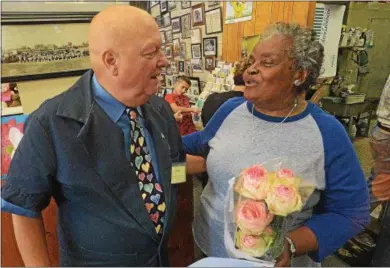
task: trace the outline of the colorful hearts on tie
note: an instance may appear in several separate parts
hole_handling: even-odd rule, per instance
[[[148,212],[149,214],[151,210],[154,206],[154,204],[153,203],[146,203],[145,206]]]
[[[165,202],[161,203],[163,204],[158,205],[157,209],[162,212],[164,212],[166,208]]]
[[[141,195],[143,200],[145,200],[145,199],[147,195],[148,194],[144,193]]]
[[[156,183],[155,186],[156,190],[160,192],[162,192],[162,189],[160,184],[158,183]]]
[[[150,200],[156,204],[156,206],[159,202],[161,197],[160,194],[155,194],[157,195],[152,195],[150,196]]]
[[[145,154],[145,159],[147,162],[151,162],[151,156],[152,155],[148,154],[146,156]]]
[[[139,137],[138,141],[140,146],[143,146],[144,142],[144,137],[140,136],[142,137]]]
[[[135,159],[135,163],[137,170],[139,170],[142,162],[143,162],[143,157],[141,156],[137,156]]]
[[[155,228],[157,234],[160,233],[161,227],[160,223],[159,226],[158,224]]]
[[[133,133],[133,140],[136,141],[139,136],[139,133],[136,129]]]
[[[147,175],[147,179],[150,183],[151,182],[153,178],[153,174],[152,173]]]
[[[141,191],[143,187],[143,183],[139,181],[138,184],[139,184],[139,188]]]
[[[136,154],[139,155],[140,155],[141,147],[137,147],[135,150]]]
[[[148,163],[145,163],[144,165],[143,163],[141,167],[142,169],[145,173],[148,173],[150,166],[150,164]],[[138,168],[139,170],[139,167]]]
[[[141,181],[144,181],[145,177],[145,172],[144,174],[143,172],[139,174],[138,177]]]
[[[152,192],[153,188],[153,183],[147,183],[149,184],[145,184],[143,188],[145,192],[148,192],[150,194]]]
[[[133,154],[135,149],[135,147],[133,143],[130,147],[130,151],[132,155]]]
[[[157,212],[153,213],[155,214],[149,214],[150,219],[155,223],[157,223],[159,217],[159,213]]]
[[[144,146],[146,147],[143,147],[143,152],[144,150],[145,154],[148,154],[149,152],[148,147]]]

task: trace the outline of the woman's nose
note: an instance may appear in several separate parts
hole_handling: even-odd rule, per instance
[[[253,67],[249,67],[247,70],[247,73],[250,75],[255,75],[259,74],[259,70],[257,70],[257,69]]]

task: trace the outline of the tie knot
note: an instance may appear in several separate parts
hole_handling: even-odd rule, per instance
[[[126,111],[129,116],[131,120],[135,120],[138,114],[138,113],[137,109],[132,107],[128,107],[127,109],[126,107]]]

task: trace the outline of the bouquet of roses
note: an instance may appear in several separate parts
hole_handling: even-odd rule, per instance
[[[225,244],[228,251],[231,256],[237,258],[242,258],[253,261],[261,262],[266,266],[272,266],[275,259],[282,253],[284,245],[284,239],[286,232],[286,222],[287,216],[301,211],[304,205],[314,190],[314,186],[305,182],[300,178],[289,168],[281,168],[280,164],[275,166],[271,165],[267,170],[266,165],[254,165],[242,171],[238,177],[230,180],[230,185],[225,206]]]

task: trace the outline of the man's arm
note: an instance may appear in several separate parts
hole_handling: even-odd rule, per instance
[[[50,267],[51,265],[47,247],[44,224],[42,218],[31,218],[14,214],[13,213],[12,218],[16,241],[22,258],[24,263],[26,267],[33,266]]]

